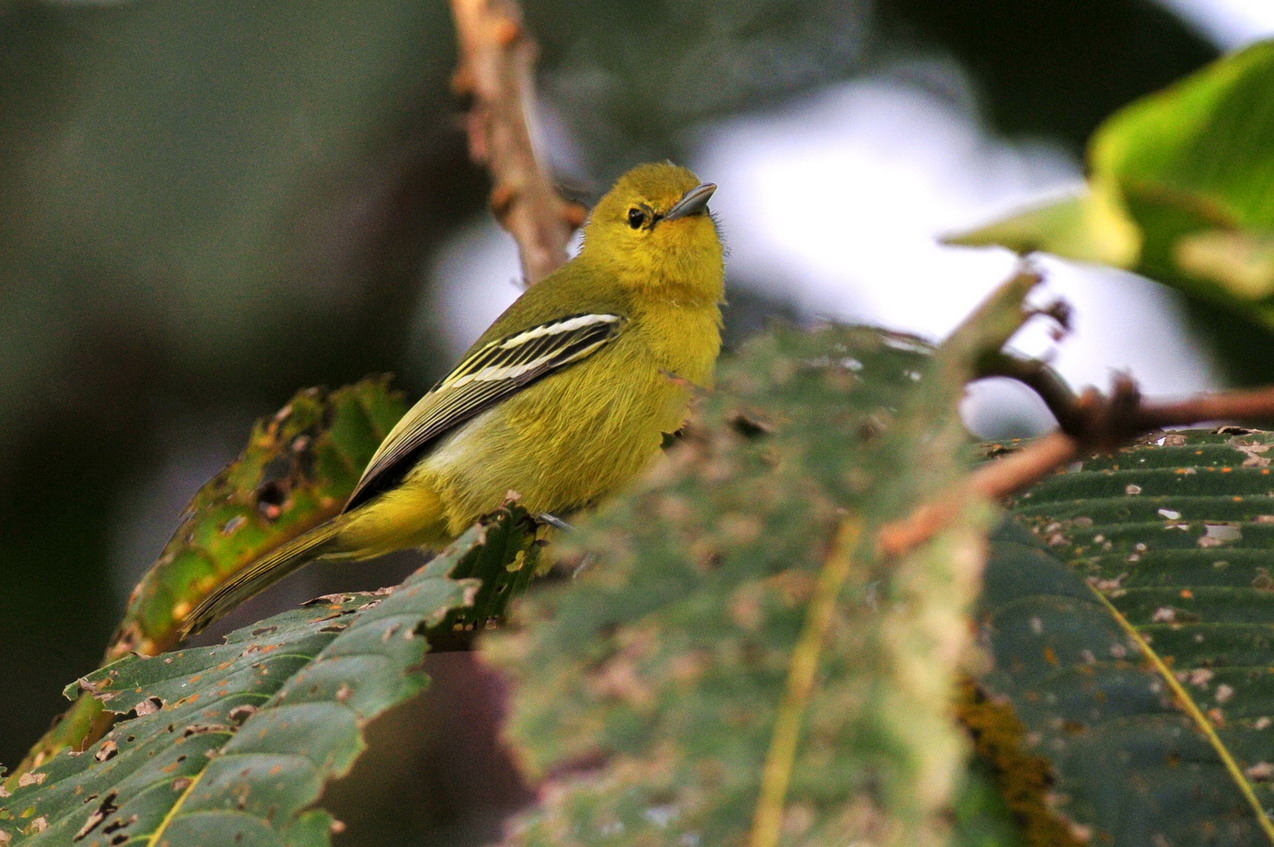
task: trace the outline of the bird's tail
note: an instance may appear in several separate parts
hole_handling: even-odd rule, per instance
[[[240,603],[262,591],[311,561],[333,551],[333,541],[348,521],[349,513],[338,516],[293,539],[249,564],[234,574],[204,597],[186,617],[179,629],[179,636],[183,639],[199,632],[223,616]]]

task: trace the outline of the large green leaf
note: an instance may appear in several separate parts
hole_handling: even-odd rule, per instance
[[[1266,41],[1226,57],[1171,88],[1141,100],[1111,117],[1092,138],[1089,151],[1089,192],[1026,211],[950,240],[971,245],[999,244],[1023,252],[1043,250],[1067,257],[1126,267],[1183,290],[1244,312],[1274,327],[1274,131],[1274,41]]]
[[[324,811],[308,810],[328,781],[346,773],[363,747],[362,728],[375,716],[421,689],[427,680],[416,668],[428,647],[426,637],[454,625],[454,612],[473,603],[479,583],[449,579],[448,572],[485,575],[521,568],[535,549],[524,512],[501,510],[500,519],[471,530],[444,553],[393,590],[329,597],[232,633],[222,645],[178,651],[151,658],[129,655],[68,687],[68,697],[86,691],[122,718],[107,736],[84,753],[61,753],[25,776],[0,807],[0,843],[100,847],[123,844],[218,845],[326,845],[332,820]]]
[[[177,642],[179,626],[191,608],[231,573],[292,538],[338,513],[373,451],[406,409],[400,394],[389,390],[387,377],[375,377],[333,391],[317,388],[301,390],[276,414],[258,421],[241,456],[198,490],[170,541],[133,591],[124,616],[107,649],[104,664],[134,652],[154,656]],[[11,788],[19,775],[65,749],[79,749],[100,737],[111,721],[97,700],[82,696],[39,741],[5,784]]]
[[[339,513],[375,448],[407,409],[402,397],[388,388],[388,378],[378,376],[331,392],[317,387],[300,391],[276,414],[258,421],[241,456],[201,488],[187,508],[184,519],[153,565],[132,593],[124,620],[114,638],[108,658],[116,658],[133,651],[152,654],[172,646],[184,614],[214,586],[230,574],[279,545]]]
[[[1274,842],[1268,810],[1274,806],[1274,579],[1274,485],[1269,466],[1274,434],[1226,428],[1215,432],[1170,433],[1047,479],[1020,499],[1013,514],[1037,536],[1008,530],[996,541],[983,600],[983,635],[996,667],[981,681],[988,693],[1021,720],[1024,746],[1047,763],[1057,781],[1049,798],[1053,811],[1070,824],[1071,832],[1102,845],[1243,845]]]
[[[970,503],[959,526],[898,562],[876,552],[876,530],[960,479],[964,438],[956,413],[962,381],[981,343],[1021,321],[1020,302],[999,302],[979,322],[998,330],[962,337],[936,356],[916,339],[868,329],[785,330],[755,341],[724,365],[700,419],[645,489],[607,509],[568,543],[595,562],[562,590],[539,592],[525,603],[523,615],[538,625],[489,645],[489,655],[518,682],[510,732],[531,771],[548,775],[541,808],[526,816],[507,841],[518,845],[753,844],[943,844],[968,750],[949,713],[949,694],[966,642],[965,612],[975,590],[989,510]],[[956,806],[974,815],[991,806],[967,791]],[[997,827],[961,827],[971,837]]]

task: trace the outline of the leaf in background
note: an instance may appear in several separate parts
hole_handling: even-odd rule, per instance
[[[1140,254],[1142,234],[1127,215],[1120,201],[1105,187],[1094,182],[1087,193],[1064,197],[1017,213],[973,231],[945,237],[944,243],[962,246],[1004,246],[1022,254],[1044,251],[1081,261],[1107,264],[1120,267],[1132,267]]]
[[[596,559],[571,585],[534,594],[521,609],[536,627],[487,640],[488,656],[518,681],[510,730],[523,762],[545,782],[542,807],[526,816],[505,843],[522,845],[663,844],[822,844],[854,841],[915,845],[943,843],[967,749],[947,706],[968,633],[962,617],[975,590],[989,509],[971,506],[957,527],[903,560],[884,560],[875,553],[874,531],[960,479],[965,435],[955,414],[965,358],[945,359],[914,338],[863,328],[832,328],[812,333],[784,330],[756,340],[723,364],[703,414],[642,491],[607,508],[567,542]],[[999,316],[1020,322],[1020,296]]]
[[[1049,763],[1057,781],[1051,793],[1052,810],[1070,823],[1071,832],[1095,844],[1242,845],[1274,841],[1267,810],[1274,805],[1274,684],[1270,648],[1274,631],[1274,492],[1269,465],[1274,434],[1225,428],[1217,432],[1171,433],[1050,478],[1021,497],[1013,513],[1047,545],[1010,529],[994,544],[983,603],[983,637],[996,666],[981,682],[992,699],[1009,706],[1023,725],[1028,748]]]
[[[1266,41],[1226,57],[1164,91],[1142,99],[1112,116],[1094,135],[1089,146],[1089,193],[1025,211],[980,229],[952,237],[951,242],[970,245],[998,244],[1022,252],[1044,250],[1069,258],[1103,262],[1134,270],[1171,286],[1235,309],[1274,327],[1274,201],[1274,41]]]
[[[156,655],[177,641],[177,625],[185,613],[229,574],[268,551],[338,513],[377,446],[407,408],[400,395],[388,389],[388,377],[374,377],[330,392],[316,387],[300,391],[275,415],[258,421],[241,456],[201,488],[189,504],[183,522],[132,593],[123,618],[109,644],[103,665],[133,653]],[[3,784],[11,789],[22,774],[65,749],[79,749],[100,737],[112,720],[96,699],[81,696],[31,748],[29,753]]]
[[[175,625],[192,605],[228,575],[268,551],[339,513],[370,457],[406,408],[401,395],[388,389],[388,377],[376,377],[329,392],[318,387],[299,391],[280,412],[257,423],[241,456],[201,488],[187,508],[186,517],[131,596],[125,616],[107,654],[111,660],[135,651],[151,656],[175,643]]]
[[[184,650],[151,658],[129,656],[87,676],[66,692],[88,691],[114,713],[125,716],[105,738],[82,754],[63,753],[27,775],[0,808],[0,844],[100,846],[124,844],[218,845],[327,844],[332,821],[325,811],[308,810],[327,782],[346,773],[363,748],[362,729],[373,717],[424,688],[427,679],[417,669],[436,628],[451,626],[450,612],[472,603],[478,583],[447,578],[449,571],[488,574],[524,559],[534,548],[521,510],[502,510],[499,519],[471,530],[444,553],[391,591],[335,596],[233,632],[222,645]]]

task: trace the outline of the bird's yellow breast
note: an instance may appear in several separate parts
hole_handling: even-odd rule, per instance
[[[680,429],[694,385],[708,386],[719,347],[719,311],[714,308],[689,310],[670,304],[647,311],[607,349],[607,355],[592,357],[531,386],[473,420],[439,446],[406,480],[407,487],[421,485],[441,494],[451,533],[459,533],[481,514],[497,506],[509,491],[516,491],[531,512],[565,513],[599,499],[636,475],[659,453],[664,435]]]

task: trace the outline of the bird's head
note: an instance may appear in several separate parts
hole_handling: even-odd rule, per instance
[[[724,288],[724,250],[715,223],[706,206],[717,186],[702,182],[688,169],[669,163],[643,164],[627,172],[595,206],[584,231],[583,255],[606,266],[622,284],[663,293],[674,299],[690,296],[720,301]]]

